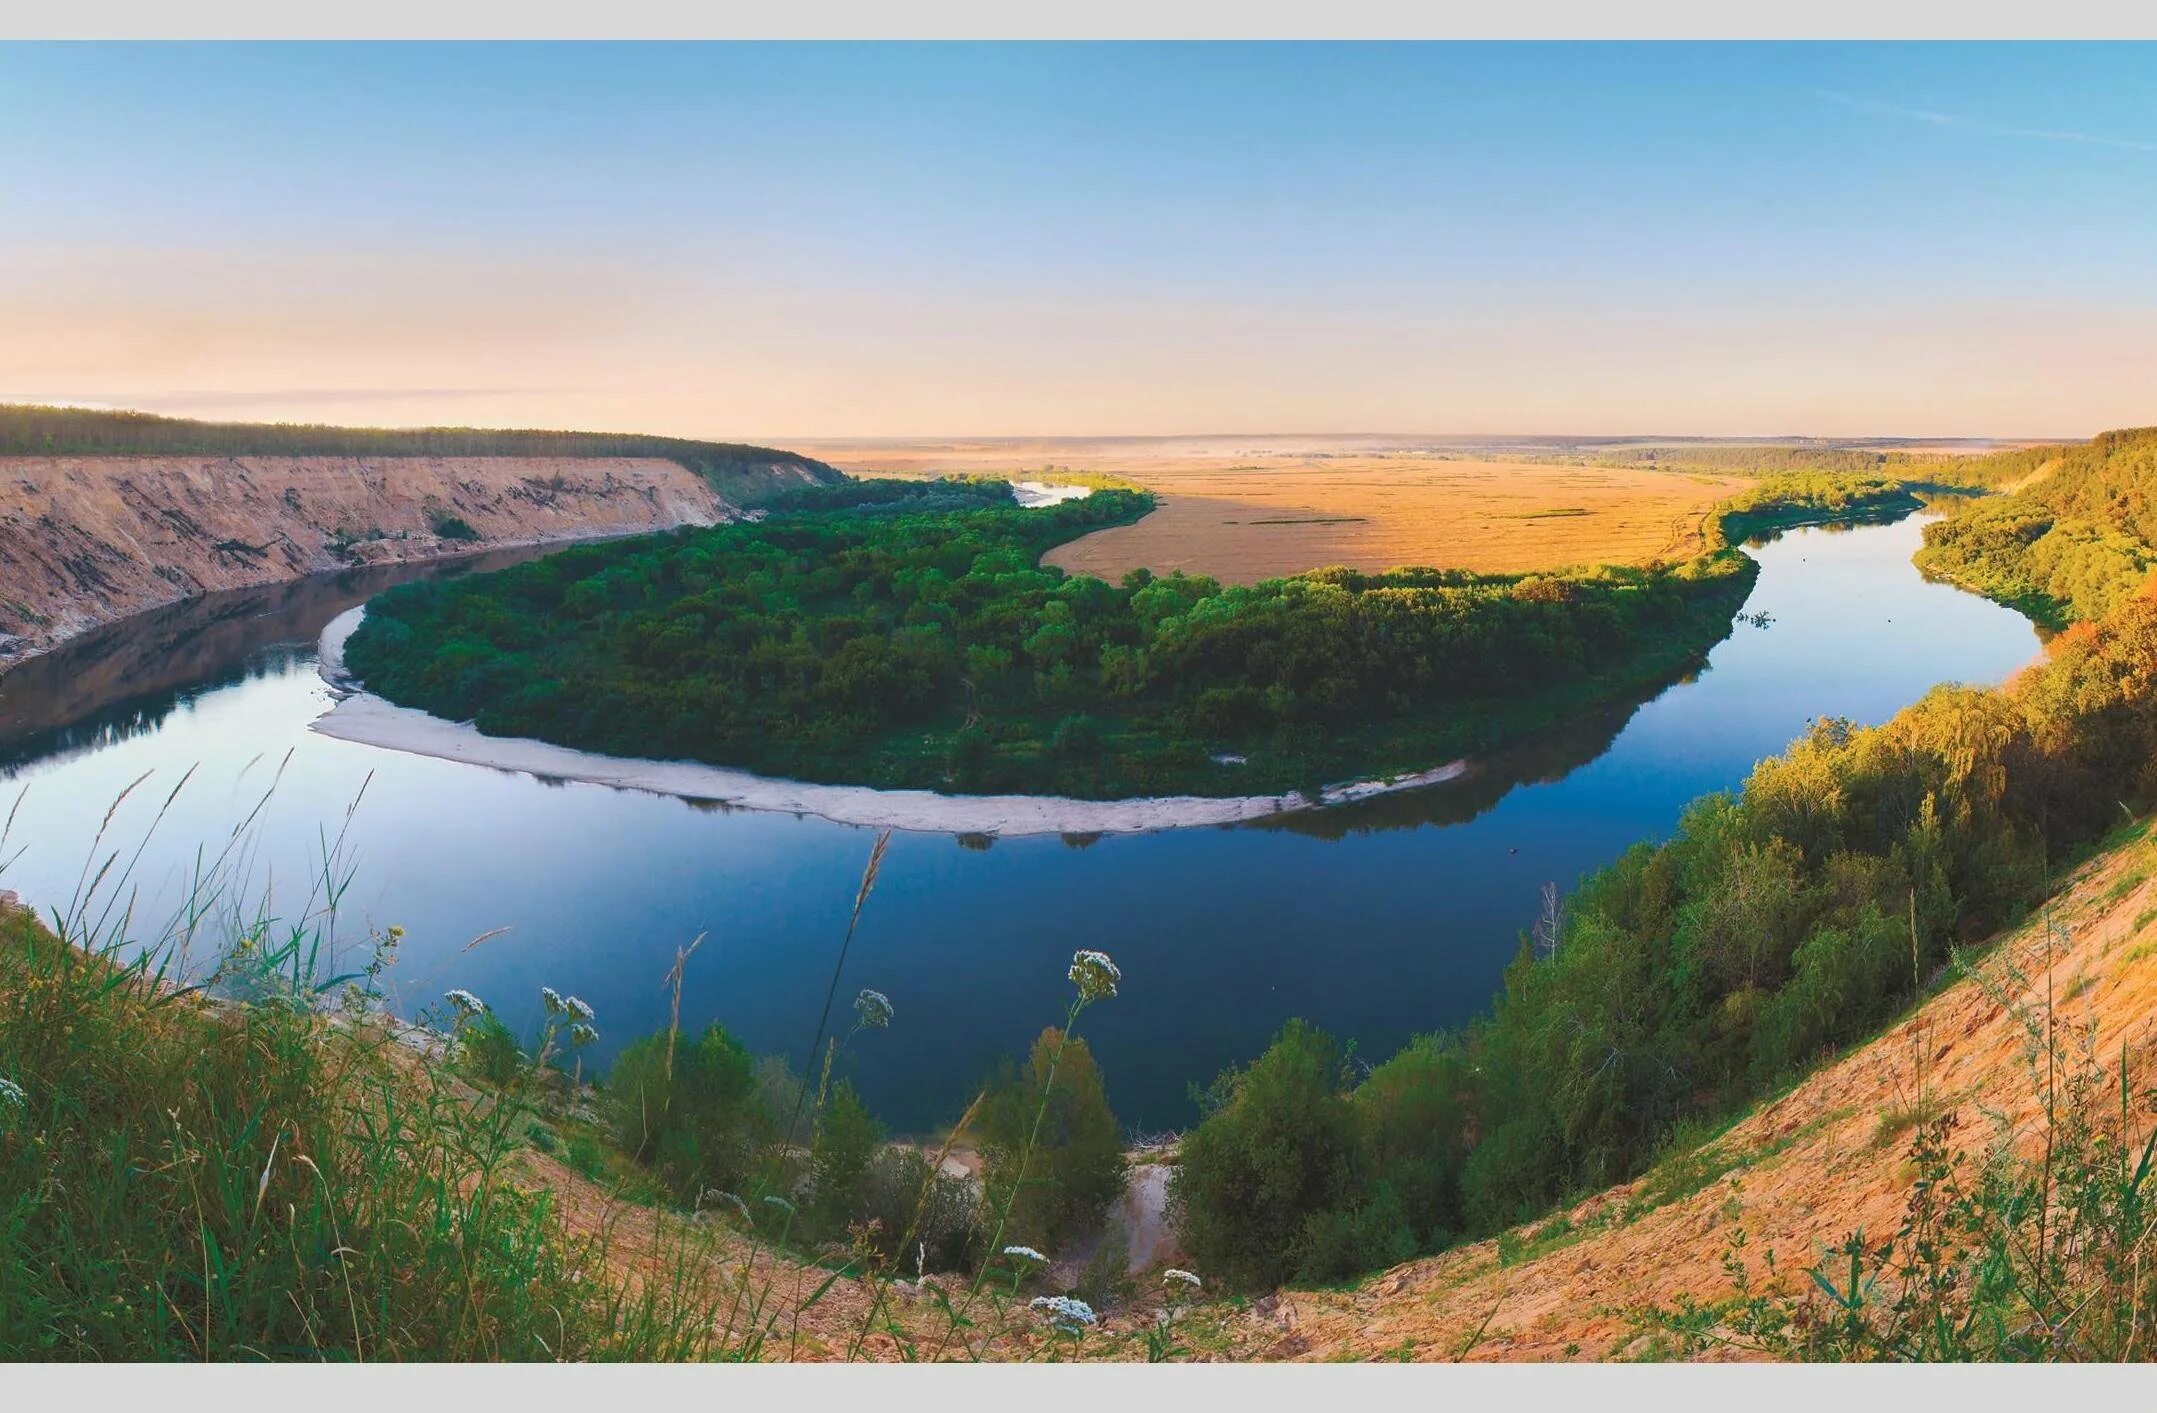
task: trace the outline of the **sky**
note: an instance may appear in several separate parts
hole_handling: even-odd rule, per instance
[[[80,401],[220,418],[583,427],[736,438],[1343,432],[2039,437],[2157,422],[2157,45],[907,45],[0,45],[0,400]]]

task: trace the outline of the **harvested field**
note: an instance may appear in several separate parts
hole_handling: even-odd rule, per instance
[[[1112,579],[1135,567],[1203,573],[1228,582],[1253,582],[1338,563],[1373,571],[1411,564],[1511,573],[1591,562],[1639,563],[1687,556],[1698,548],[1702,514],[1744,480],[1740,477],[1477,458],[1471,453],[1375,449],[1306,439],[1204,440],[843,444],[803,449],[856,474],[1023,473],[1029,476],[1084,470],[1120,476],[1157,492],[1161,508],[1136,525],[1108,528],[1050,552],[1048,563]]]

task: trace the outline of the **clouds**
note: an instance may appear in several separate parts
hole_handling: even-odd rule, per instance
[[[1875,101],[1834,90],[1822,90],[1819,97],[1854,112],[1984,136],[2045,141],[2092,146],[2139,153],[2157,153],[2157,142],[2061,129],[2051,129],[2004,124],[1960,114]]]

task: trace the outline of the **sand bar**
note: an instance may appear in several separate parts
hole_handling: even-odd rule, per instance
[[[311,729],[336,739],[470,764],[726,804],[740,808],[816,816],[844,824],[928,832],[999,836],[1142,833],[1175,828],[1224,825],[1361,800],[1450,781],[1468,771],[1464,760],[1414,774],[1326,787],[1316,802],[1301,793],[1236,797],[1178,796],[1100,801],[1024,795],[951,795],[923,790],[887,790],[776,779],[705,763],[616,757],[529,739],[485,735],[468,723],[450,722],[356,689],[344,670],[342,647],[365,613],[356,607],[328,625],[320,644],[320,673],[334,687],[347,693]]]

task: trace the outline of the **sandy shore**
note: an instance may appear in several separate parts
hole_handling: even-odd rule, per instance
[[[332,622],[321,637],[320,668],[325,681],[347,694],[311,728],[336,739],[454,761],[756,809],[822,817],[838,823],[924,832],[1001,836],[1138,833],[1177,828],[1229,824],[1361,800],[1450,781],[1467,772],[1466,760],[1410,775],[1327,787],[1316,802],[1301,794],[1230,797],[1179,796],[1102,801],[1019,795],[950,795],[924,790],[885,790],[784,780],[696,762],[613,757],[529,739],[486,736],[469,724],[450,722],[354,689],[343,667],[343,646],[365,612],[355,608]]]

